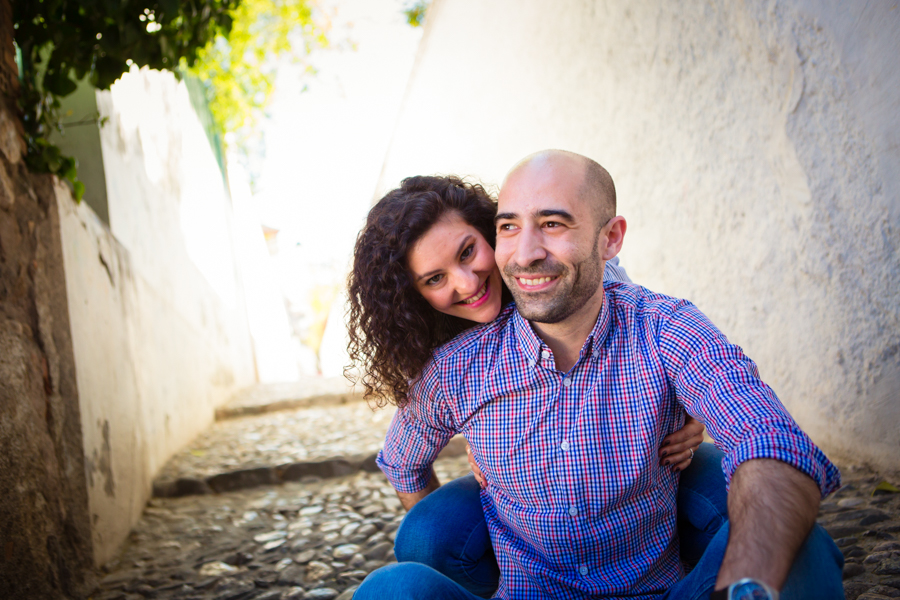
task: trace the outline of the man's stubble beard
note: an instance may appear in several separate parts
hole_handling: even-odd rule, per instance
[[[509,264],[502,270],[502,275],[515,300],[518,312],[527,320],[539,323],[550,324],[558,323],[568,318],[584,306],[602,285],[603,267],[599,252],[599,238],[587,259],[574,266],[575,278],[567,278],[571,271],[563,265],[545,260],[535,263],[527,268],[511,268]],[[532,274],[548,274],[548,271],[559,278],[559,285],[552,295],[528,294],[519,289],[515,277]]]

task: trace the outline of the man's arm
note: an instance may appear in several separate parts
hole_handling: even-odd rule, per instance
[[[813,526],[818,512],[820,493],[819,487],[813,479],[786,463],[771,459],[755,459],[741,463],[732,477],[728,499],[729,526],[730,530],[728,543],[714,589],[722,589],[742,578],[748,577],[762,581],[776,589],[782,589],[794,559]]]
[[[682,303],[664,319],[659,335],[660,351],[678,398],[688,412],[705,423],[717,446],[725,452],[723,470],[730,483],[728,502],[730,536],[715,588],[722,588],[744,577],[756,578],[776,588],[783,586],[792,564],[815,521],[819,499],[840,486],[840,473],[799,427],[772,391],[760,378],[756,365],[711,324],[705,316],[690,303]]]
[[[432,467],[430,474],[430,479],[425,489],[412,493],[405,493],[395,490],[400,501],[404,508],[408,511],[412,509],[412,507],[426,496],[437,489],[441,485]]]

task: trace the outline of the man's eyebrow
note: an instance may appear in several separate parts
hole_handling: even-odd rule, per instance
[[[456,256],[462,255],[461,254],[467,244],[471,241],[473,236],[470,234],[465,237],[461,242],[458,248]],[[434,275],[440,272],[443,269],[435,269],[424,274],[416,277],[416,281],[418,282],[424,279],[430,279]]]
[[[575,219],[572,214],[567,211],[560,209],[545,209],[535,213],[535,216],[544,217],[559,217],[570,222],[575,222]]]
[[[558,217],[571,223],[575,223],[575,219],[573,215],[567,211],[560,209],[545,209],[533,213],[533,216],[538,217]],[[516,213],[507,212],[505,213],[498,213],[494,220],[495,224],[502,220],[513,220],[519,217]]]

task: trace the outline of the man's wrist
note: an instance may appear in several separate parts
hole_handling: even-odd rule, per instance
[[[726,588],[712,592],[709,600],[779,600],[779,592],[766,584],[758,580],[748,578],[744,578],[731,584]]]

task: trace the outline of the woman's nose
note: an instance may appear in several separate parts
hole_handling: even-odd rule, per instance
[[[472,270],[464,269],[459,269],[455,274],[454,282],[457,293],[464,299],[472,295],[477,292],[479,284],[479,277]]]

